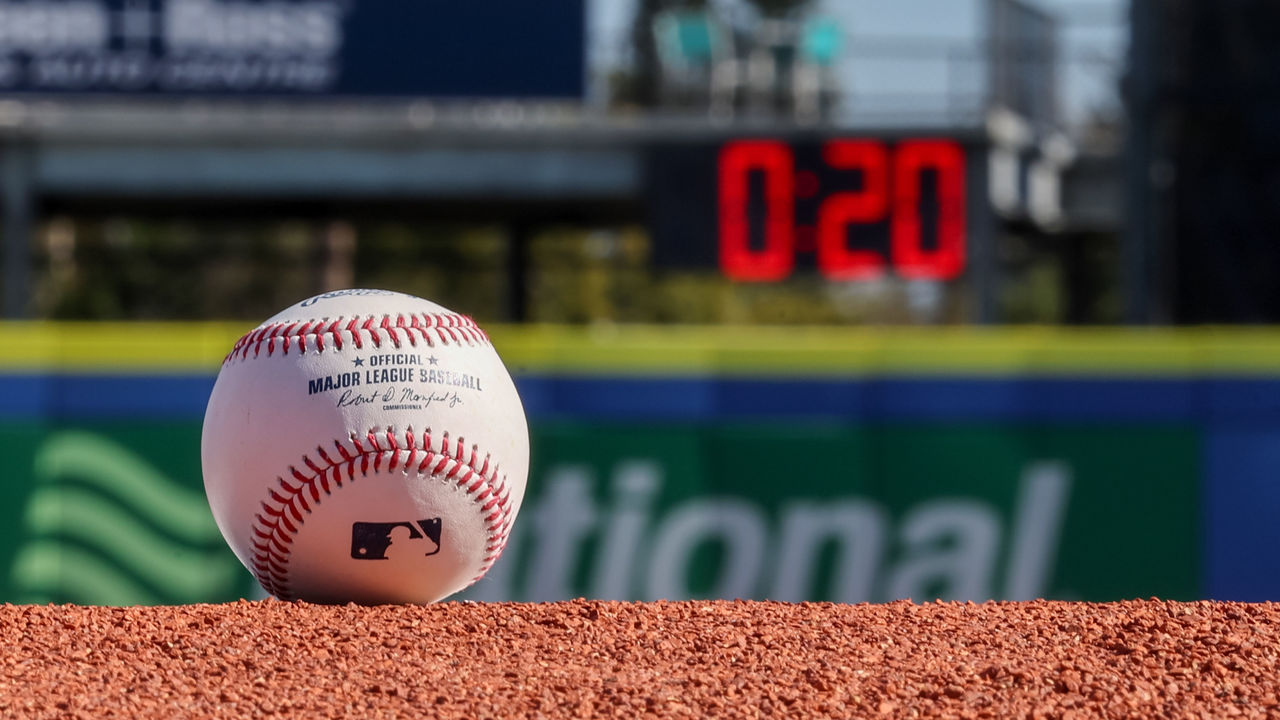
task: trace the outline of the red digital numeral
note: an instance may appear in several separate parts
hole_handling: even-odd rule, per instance
[[[748,140],[728,143],[720,153],[719,172],[720,265],[724,273],[736,281],[774,281],[783,279],[792,271],[794,263],[794,163],[791,149],[781,142],[761,140]],[[750,175],[753,171],[763,173],[766,216],[763,247],[758,250],[751,248],[748,215]]]
[[[874,141],[838,140],[829,142],[823,148],[824,161],[832,168],[861,171],[862,185],[860,190],[834,193],[823,201],[818,212],[817,241],[817,262],[822,275],[834,280],[872,279],[884,274],[885,260],[880,253],[865,249],[849,249],[848,244],[850,226],[877,222],[885,217],[889,208],[888,185],[888,157],[884,144]]]
[[[896,147],[894,167],[894,205],[891,222],[891,258],[897,272],[904,277],[913,279],[944,280],[955,278],[963,271],[965,260],[965,243],[964,160],[963,151],[955,142],[939,140],[906,141]],[[938,208],[936,249],[925,249],[920,209],[922,173],[930,169],[936,172]]]
[[[951,280],[963,272],[965,261],[965,153],[957,143],[947,140],[906,140],[889,149],[877,140],[832,140],[823,146],[823,161],[831,168],[861,172],[861,189],[833,193],[819,205],[817,223],[817,262],[822,275],[834,280],[870,279],[884,275],[887,260],[877,251],[849,247],[851,230],[859,225],[889,221],[890,244],[888,261],[902,277],[913,279]],[[765,282],[785,279],[795,265],[795,171],[793,153],[783,141],[745,140],[725,144],[719,156],[719,258],[722,271],[733,280]],[[762,248],[752,248],[749,217],[750,183],[753,172],[763,179],[765,216]],[[937,202],[936,241],[932,248],[926,247],[921,207],[925,172],[935,173]]]

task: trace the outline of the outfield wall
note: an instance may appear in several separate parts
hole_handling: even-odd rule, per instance
[[[533,462],[529,492],[504,559],[464,597],[498,599],[738,597],[878,601],[900,597],[1113,599],[1155,596],[1173,599],[1280,599],[1280,485],[1271,476],[1280,463],[1280,330],[847,329],[501,327],[490,334],[517,379],[531,422]],[[204,503],[199,463],[200,419],[219,364],[245,324],[0,324],[0,534],[0,599],[13,602],[152,603],[215,601],[256,594],[252,581],[223,544]]]

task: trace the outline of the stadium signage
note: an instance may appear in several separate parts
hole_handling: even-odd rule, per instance
[[[0,93],[107,94],[328,95],[456,97],[542,97],[577,98],[582,96],[582,0],[559,0],[533,5],[515,0],[486,0],[468,3],[376,3],[341,0],[0,0]],[[550,39],[527,30],[546,26],[552,30]],[[458,38],[485,36],[485,43],[463,43]]]
[[[1024,468],[1010,516],[987,501],[962,496],[930,498],[911,507],[894,523],[893,514],[875,499],[851,496],[811,500],[795,496],[775,510],[743,496],[701,496],[667,508],[654,508],[663,488],[663,467],[654,460],[621,462],[613,473],[609,499],[595,501],[592,477],[579,466],[550,468],[543,491],[506,552],[526,568],[522,587],[517,587],[511,557],[498,564],[471,597],[486,600],[562,600],[584,595],[611,599],[766,598],[791,602],[822,597],[842,602],[945,598],[958,600],[1044,598],[1057,560],[1062,520],[1070,500],[1071,470],[1060,462],[1032,462]],[[711,546],[720,546],[720,560],[708,565],[697,560]],[[585,578],[575,574],[588,555],[595,557]]]

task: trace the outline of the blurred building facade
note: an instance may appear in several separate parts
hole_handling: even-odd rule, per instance
[[[1167,3],[1134,0],[1130,71],[1125,81],[1131,119],[1128,136],[1131,284],[1139,316],[1174,323],[1274,323],[1280,318],[1280,220],[1276,208],[1280,86],[1274,71],[1280,53],[1271,38],[1280,21],[1280,9],[1267,2],[1216,3],[1190,0]]]
[[[254,3],[205,0],[130,2],[107,0],[71,7],[51,1],[3,4],[0,128],[4,138],[5,313],[11,317],[253,317],[293,295],[344,283],[391,285],[464,305],[483,318],[550,321],[839,323],[1102,322],[1118,320],[1114,224],[1081,235],[1062,204],[1080,141],[1061,112],[1062,20],[1028,1],[982,0],[959,4],[951,35],[886,34],[845,4],[820,2],[558,2],[536,20],[511,10],[400,18],[395,28],[366,7],[287,2],[271,12]],[[902,141],[941,138],[964,148],[963,271],[943,278],[894,271],[891,215],[846,220],[841,251],[879,253],[882,270],[834,283],[812,256],[825,201],[839,189],[851,198],[866,181],[861,154],[838,176],[821,173],[820,143],[842,138],[878,142],[892,164]],[[795,271],[778,282],[737,282],[716,264],[716,151],[743,137],[780,142],[796,155],[799,198],[793,223]],[[692,227],[710,216],[704,236],[662,235],[653,220],[685,193],[679,183],[651,181],[655,149],[675,145],[710,158],[688,179],[711,199],[680,222]],[[675,243],[692,243],[709,262],[678,268],[655,263]],[[940,203],[931,155],[917,170],[923,204]],[[937,253],[936,209],[921,213],[920,252]],[[622,37],[600,37],[594,17],[617,5]],[[465,47],[439,28],[470,29],[491,42]],[[269,13],[293,13],[316,37],[284,33],[290,18]],[[882,67],[925,66],[895,84]],[[761,227],[753,223],[746,238],[752,253],[765,248]],[[752,188],[747,213],[763,213],[765,198]],[[444,266],[464,269],[476,282],[454,282]],[[431,57],[409,57],[407,47],[434,47]],[[745,178],[757,184],[761,168],[749,166]],[[595,52],[600,42],[620,44],[613,52]],[[235,39],[239,26],[263,29]]]

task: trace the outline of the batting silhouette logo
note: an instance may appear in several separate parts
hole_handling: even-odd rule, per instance
[[[442,528],[442,519],[437,517],[412,522],[408,521],[394,522],[354,522],[352,528],[351,558],[362,560],[385,560],[387,549],[394,543],[393,536],[399,528],[403,528],[408,531],[407,537],[408,541],[425,541],[427,549],[423,556],[432,556],[440,551]]]

